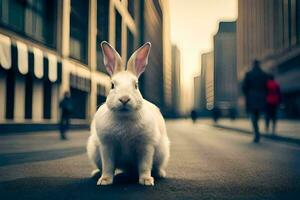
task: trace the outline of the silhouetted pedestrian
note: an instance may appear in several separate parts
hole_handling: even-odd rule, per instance
[[[220,113],[221,115],[220,110],[220,109],[216,107],[214,109],[213,107],[212,113],[212,117],[214,122],[217,123],[220,117]]]
[[[254,60],[253,64],[253,68],[248,72],[246,74],[243,83],[242,87],[246,100],[246,107],[247,111],[250,115],[253,128],[254,132],[254,142],[259,142],[260,138],[260,135],[258,123],[261,112],[265,111],[266,101],[266,86],[268,78],[267,74],[260,69],[260,63],[258,60]]]
[[[266,122],[266,131],[269,132],[269,124],[271,120],[272,122],[272,134],[276,134],[275,133],[277,118],[277,110],[279,106],[281,99],[280,91],[280,87],[278,83],[274,80],[274,76],[273,75],[269,75],[269,79],[267,82],[267,86],[266,105],[266,114],[265,118]]]
[[[192,110],[191,113],[191,118],[194,124],[196,122],[198,115],[197,117],[197,113],[196,110]]]
[[[69,127],[71,114],[73,110],[73,105],[71,99],[69,91],[64,93],[64,98],[61,100],[59,105],[61,109],[60,129],[60,136],[62,140],[63,140],[67,139],[66,135],[66,131],[67,131]]]
[[[231,120],[235,120],[236,118],[237,113],[235,108],[233,107],[229,109],[229,116]]]

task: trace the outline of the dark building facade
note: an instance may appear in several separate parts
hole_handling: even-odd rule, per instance
[[[246,72],[250,69],[252,61],[256,59],[260,60],[262,64],[262,68],[266,71],[275,75],[275,79],[279,82],[282,90],[283,100],[283,108],[281,111],[281,116],[289,118],[300,118],[300,82],[298,81],[300,78],[300,0],[267,0],[263,1],[239,0],[238,5],[237,36],[237,57],[238,79],[241,82]],[[244,101],[240,97],[239,102],[240,107],[243,107]]]
[[[141,89],[147,99],[151,100],[163,108],[166,104],[166,94],[164,89],[166,84],[165,75],[170,67],[165,64],[166,55],[171,56],[168,52],[168,33],[165,27],[169,25],[164,18],[168,18],[168,6],[166,1],[121,0],[38,0],[34,1],[28,0],[0,0],[0,127],[1,131],[17,131],[18,127],[34,130],[39,130],[47,128],[55,128],[60,118],[59,102],[65,91],[70,91],[74,106],[77,110],[73,114],[72,124],[88,124],[97,108],[104,102],[110,87],[110,79],[103,64],[100,42],[105,40],[111,43],[118,51],[122,57],[124,65],[135,49],[145,41],[150,41],[153,45],[149,66],[145,73],[144,85]],[[159,74],[152,75],[158,70]],[[153,29],[155,33],[150,33]],[[150,18],[154,16],[158,18]],[[156,80],[158,76],[160,80]]]
[[[141,1],[142,9],[143,13],[142,15],[140,31],[141,31],[141,43],[150,41],[152,45],[152,50],[149,59],[148,66],[146,72],[142,75],[140,80],[142,93],[145,98],[159,107],[165,116],[169,116],[171,114],[172,110],[171,76],[171,48],[169,28],[169,20],[168,1],[153,0],[155,1]]]
[[[199,95],[198,105],[198,109],[197,109],[199,113],[205,114],[207,110],[207,106],[206,91],[206,85],[207,67],[208,67],[207,64],[209,58],[207,57],[209,53],[205,53],[201,55],[201,69],[199,79]],[[211,67],[213,67],[212,65]]]
[[[182,106],[181,101],[182,96],[181,89],[181,55],[180,50],[177,45],[172,45],[172,111],[171,113],[172,117],[179,117],[182,115],[182,111],[181,106]]]
[[[204,82],[203,84],[205,88],[205,94],[204,92],[203,96],[205,95],[206,108],[209,112],[210,111],[213,109],[214,105],[214,54],[213,52],[210,52],[202,54],[202,58],[201,63],[202,64],[201,71],[201,76]],[[202,76],[202,72],[203,70],[203,75]]]
[[[238,90],[236,66],[236,22],[220,22],[218,31],[214,38],[214,109],[218,109],[222,111],[227,113],[237,107],[237,98]]]
[[[201,116],[206,116],[210,115],[210,112],[213,108],[214,104],[214,56],[213,52],[209,52],[201,54],[201,68],[200,75],[195,77],[194,78],[194,107]]]
[[[201,89],[200,110],[203,114],[204,115],[208,115],[211,110],[213,109],[214,105],[214,53],[212,52],[206,52],[208,53],[203,53],[201,56],[201,83],[200,81]]]
[[[195,75],[193,83],[194,85],[193,84],[194,90],[194,104],[193,109],[197,111],[198,112],[202,112],[202,105],[201,107],[202,100],[202,96],[203,92],[202,91],[202,87],[200,87],[201,83],[200,75],[196,76]]]

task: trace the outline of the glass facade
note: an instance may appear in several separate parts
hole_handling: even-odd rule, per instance
[[[135,7],[136,1],[134,0],[129,0],[128,3],[128,11],[133,19],[135,19]]]
[[[296,15],[295,13],[296,17],[296,26],[297,40],[297,44],[300,44],[300,0],[296,0]]]
[[[122,17],[118,11],[116,9],[115,14],[116,12],[116,18],[115,31],[116,29],[115,38],[115,47],[118,53],[122,56],[121,54],[122,54],[121,50],[122,46]]]
[[[87,1],[75,0],[71,0],[71,6],[70,27],[70,57],[71,57],[84,63],[87,63],[87,59],[88,37],[88,16],[89,2]]]
[[[44,44],[55,49],[56,45],[56,22],[57,4],[57,0],[0,0],[0,25],[10,30],[34,40]]]
[[[135,41],[134,40],[134,36],[132,32],[131,33],[130,29],[127,28],[127,60],[128,60],[135,49],[134,50],[134,45]]]
[[[96,46],[97,52],[97,70],[103,72],[103,73],[107,73],[105,67],[103,63],[103,57],[100,43],[103,41],[107,41],[109,40],[108,36],[109,24],[109,0],[104,0],[106,1],[98,1],[97,4],[97,42]]]

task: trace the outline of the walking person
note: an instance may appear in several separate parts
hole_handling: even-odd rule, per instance
[[[214,123],[217,123],[220,117],[220,115],[221,113],[219,108],[215,107],[216,108],[213,108],[212,112],[212,116]]]
[[[269,128],[270,120],[272,123],[272,134],[276,134],[275,133],[277,118],[277,111],[280,104],[281,98],[280,91],[280,87],[278,83],[274,80],[274,76],[273,75],[269,75],[269,79],[267,82],[267,86],[266,105],[266,114],[265,118],[266,132],[269,132]]]
[[[67,139],[66,134],[66,132],[69,127],[71,114],[73,110],[73,107],[69,91],[64,93],[64,98],[61,100],[59,105],[61,109],[61,113],[60,126],[60,136],[61,140],[65,140]]]
[[[191,118],[194,124],[196,122],[198,115],[197,117],[197,113],[196,110],[192,110],[191,113]]]
[[[246,102],[246,107],[247,111],[250,116],[253,128],[254,134],[254,142],[258,143],[260,139],[259,125],[258,124],[259,118],[261,113],[265,110],[266,102],[266,86],[268,78],[267,74],[260,69],[260,63],[258,60],[254,60],[252,69],[248,72],[246,74],[243,82],[242,89],[245,96]]]

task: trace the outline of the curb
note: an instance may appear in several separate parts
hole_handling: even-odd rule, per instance
[[[300,139],[288,137],[284,137],[279,135],[273,135],[262,133],[261,136],[262,137],[276,141],[283,142],[291,143],[295,144],[300,145]],[[233,131],[248,134],[253,134],[252,131],[251,131],[244,129],[231,127],[217,124],[213,124],[212,126],[217,128],[230,130]]]

